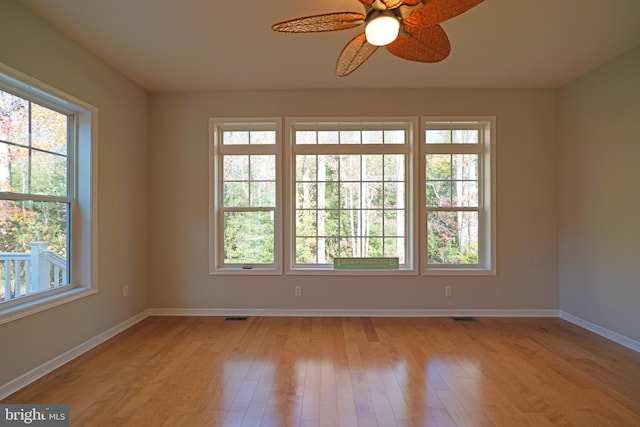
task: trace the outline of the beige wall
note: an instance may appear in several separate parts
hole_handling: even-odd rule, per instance
[[[316,91],[264,91],[197,93],[155,93],[150,96],[150,269],[150,307],[155,308],[202,308],[351,309],[558,309],[556,115],[556,96],[553,90],[320,90]],[[212,117],[291,116],[344,116],[416,115],[496,115],[497,121],[498,276],[494,277],[372,277],[268,276],[209,276],[208,270],[208,119]],[[454,288],[454,297],[445,299],[442,287],[450,283]],[[293,297],[293,285],[303,285],[303,298]]]
[[[99,108],[98,195],[99,239],[98,253],[99,277],[99,294],[0,326],[1,359],[0,368],[0,386],[143,311],[148,307],[147,270],[147,146],[147,94],[87,51],[59,33],[13,0],[1,0],[0,5],[0,62],[8,65]],[[130,294],[124,299],[121,289],[123,284],[129,284]]]
[[[562,89],[559,98],[559,214],[560,298],[562,311],[640,342],[640,277],[638,271],[640,248],[640,133],[640,46]]]

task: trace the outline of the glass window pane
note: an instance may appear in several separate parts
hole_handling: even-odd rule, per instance
[[[478,130],[452,130],[452,142],[455,144],[479,144],[479,135]]]
[[[319,210],[317,220],[317,232],[318,236],[327,236],[325,237],[339,236],[340,232],[340,216],[338,210]]]
[[[427,154],[426,157],[426,180],[451,180],[451,154]]]
[[[252,155],[250,158],[250,179],[256,181],[275,181],[276,177],[275,155]]]
[[[252,145],[276,145],[276,133],[273,131],[251,131],[249,137],[249,143]]]
[[[228,182],[224,183],[223,190],[223,207],[249,207],[249,182]]]
[[[0,190],[6,192],[29,193],[29,150],[24,147],[13,146],[5,143],[0,143]]]
[[[296,238],[296,252],[295,262],[298,264],[316,264],[317,258],[317,238]]]
[[[312,209],[317,207],[317,183],[312,183],[305,182],[303,183],[296,183],[296,209]]]
[[[223,157],[223,181],[245,181],[249,179],[249,156],[245,155],[228,155]]]
[[[478,263],[478,212],[447,211],[449,212],[429,212],[427,218],[427,262],[431,264],[472,265]]]
[[[362,183],[362,208],[382,208],[384,200],[383,199],[383,183]]]
[[[361,177],[361,155],[340,155],[340,181],[360,181]]]
[[[339,184],[335,182],[326,182],[328,183],[319,182],[318,185],[317,195],[318,197],[317,201],[318,205],[318,208],[324,208],[337,209],[339,206]]]
[[[8,298],[15,298],[69,283],[69,277],[67,257],[68,251],[68,235],[67,226],[70,208],[68,203],[41,201],[18,201],[0,200],[0,252],[11,253],[11,260],[0,263],[0,277],[7,278],[4,268],[9,267],[8,275],[10,283]],[[4,300],[6,289],[4,282],[0,288],[0,300]]]
[[[316,155],[297,155],[295,160],[296,166],[296,181],[315,181],[317,178],[317,174]]]
[[[361,135],[360,131],[341,131],[339,132],[340,136],[340,144],[360,144],[361,142]]]
[[[362,155],[363,181],[378,181],[382,180],[383,176],[383,155]]]
[[[339,132],[337,131],[319,131],[318,134],[318,143],[321,144],[339,144]]]
[[[57,112],[34,103],[32,103],[31,143],[33,147],[40,149],[65,155],[67,154],[68,121],[66,115]]]
[[[296,236],[301,237],[317,236],[316,210],[296,210]]]
[[[478,155],[472,154],[456,154],[452,156],[452,169],[453,179],[462,180],[478,180]]]
[[[295,143],[299,145],[317,144],[317,133],[314,131],[295,131]]]
[[[354,237],[344,237],[339,239],[339,248],[338,257],[362,257],[362,239]]]
[[[344,209],[355,209],[360,208],[360,195],[361,197],[360,183],[340,183],[340,207]]]
[[[388,183],[388,182],[384,184],[384,208],[395,208],[400,209],[405,208],[405,197],[406,199],[405,182],[394,182]]]
[[[370,238],[372,237],[363,240],[363,247],[364,253],[361,255],[364,257],[380,257],[384,256],[383,239],[381,238]]]
[[[454,181],[454,187],[453,206],[460,207],[478,207],[478,183],[475,181]]]
[[[24,145],[28,145],[29,127],[29,101],[0,90],[0,140]]]
[[[223,131],[223,145],[249,145],[249,131]]]
[[[361,221],[361,210],[340,210],[340,236],[359,236],[360,234],[362,224]]]
[[[362,134],[362,143],[365,144],[380,144],[384,143],[383,131],[363,131]]]
[[[276,207],[276,188],[275,181],[270,182],[250,182],[250,207]]]
[[[362,235],[374,237],[375,236],[383,236],[383,210],[362,210],[363,222],[363,230]]]
[[[452,205],[451,196],[451,189],[452,185],[451,181],[428,181],[426,184],[426,206],[431,207],[448,207]]]
[[[450,144],[452,136],[451,134],[451,130],[426,130],[426,144]]]
[[[404,210],[384,210],[384,236],[403,236],[405,228],[405,214]]]
[[[224,262],[228,264],[274,264],[274,212],[224,212]]]
[[[384,132],[384,144],[404,144],[406,143],[405,139],[406,133],[404,130],[388,130]]]
[[[64,156],[40,152],[33,150],[31,161],[31,193],[38,194],[42,194],[65,197],[67,194],[67,158]]]
[[[384,251],[383,256],[388,257],[398,257],[401,265],[406,263],[405,256],[405,238],[384,238]]]
[[[384,177],[385,181],[405,181],[405,155],[384,155]]]
[[[318,181],[338,181],[339,177],[338,171],[339,169],[339,157],[341,156],[335,155],[317,155],[318,161],[317,165],[318,171]]]

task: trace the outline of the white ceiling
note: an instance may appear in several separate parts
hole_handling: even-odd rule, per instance
[[[358,0],[230,0],[21,0],[25,5],[148,91],[175,91],[241,89],[354,88],[553,88],[561,86],[640,44],[640,0],[487,0],[469,11],[442,24],[452,43],[452,53],[445,61],[435,64],[416,63],[394,57],[382,47],[364,65],[349,76],[342,78],[335,77],[335,62],[344,45],[361,31],[362,27],[329,33],[285,34],[272,32],[271,23],[309,15],[342,11],[364,11]]]

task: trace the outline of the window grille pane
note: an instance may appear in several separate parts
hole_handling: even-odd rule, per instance
[[[478,212],[472,211],[433,211],[428,213],[427,220],[427,264],[471,265],[478,264]]]
[[[274,211],[267,212],[224,212],[224,262],[228,264],[272,264],[274,261]]]
[[[388,130],[384,132],[384,144],[406,144],[406,132],[403,130]]]
[[[0,300],[10,299],[68,284],[70,275],[68,269],[67,255],[68,251],[68,235],[67,226],[70,207],[68,203],[59,202],[24,200],[18,201],[0,200],[0,251],[3,255],[3,260],[0,264],[0,277],[10,281],[10,295],[6,296],[6,285],[0,286]]]
[[[313,144],[317,144],[317,133],[314,131],[296,131],[296,144],[304,145]]]
[[[223,157],[223,181],[246,181],[249,177],[249,155],[228,155]]]
[[[31,161],[31,193],[36,194],[43,194],[64,197],[67,195],[67,157],[61,155],[42,152],[32,150]]]
[[[29,131],[29,101],[0,90],[0,140],[17,144],[28,145]]]
[[[276,175],[275,155],[250,155],[250,179],[254,181],[275,181]]]
[[[16,146],[3,143],[0,143],[0,187],[1,191],[8,192],[22,193],[29,194],[29,181],[30,177],[29,162],[29,149],[25,147]]]
[[[359,131],[340,131],[340,144],[361,144],[361,132]]]
[[[223,145],[249,145],[249,140],[250,140],[248,131],[223,131]]]
[[[225,182],[223,186],[223,205],[225,208],[238,207],[249,207],[249,183],[245,181],[246,182]]]
[[[383,131],[363,131],[362,134],[362,143],[365,144],[383,144],[384,142],[384,135]]]
[[[318,143],[321,144],[339,144],[340,140],[339,132],[337,131],[318,131],[317,133]]]
[[[479,144],[479,134],[478,130],[452,130],[452,144]]]
[[[384,164],[383,163],[383,155],[363,155],[362,158],[363,180],[366,181],[379,181],[383,179]]]
[[[39,105],[32,102],[32,118],[31,143],[33,147],[42,150],[67,155],[68,119],[66,115]]]
[[[427,144],[451,144],[451,130],[426,130],[426,136],[425,140]]]
[[[250,182],[250,207],[275,207],[276,203],[276,189],[275,180],[270,182]]]
[[[360,181],[361,177],[361,155],[340,155],[340,181]]]

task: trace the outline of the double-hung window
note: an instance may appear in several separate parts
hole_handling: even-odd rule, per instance
[[[495,193],[492,188],[492,151],[491,136],[492,120],[425,120],[422,149],[424,180],[424,206],[422,255],[423,271],[430,273],[439,272],[445,274],[469,272],[495,272],[494,216],[492,198]]]
[[[210,269],[211,273],[238,270],[261,272],[280,272],[280,200],[281,196],[280,147],[280,119],[254,119],[249,122],[223,119],[212,119],[210,124],[212,137],[211,168],[214,173],[211,203],[212,216],[210,251]]]
[[[290,243],[290,270],[332,270],[334,258],[370,258],[385,257],[398,258],[401,270],[412,269],[412,182],[410,178],[412,155],[412,130],[416,124],[410,120],[394,121],[306,121],[302,119],[289,119],[287,128],[290,133],[291,155],[290,161],[291,207],[289,212],[291,235]]]
[[[95,292],[97,284],[94,280],[92,254],[95,247],[93,213],[93,127],[97,112],[94,108],[8,67],[0,66],[0,322],[5,322]]]

